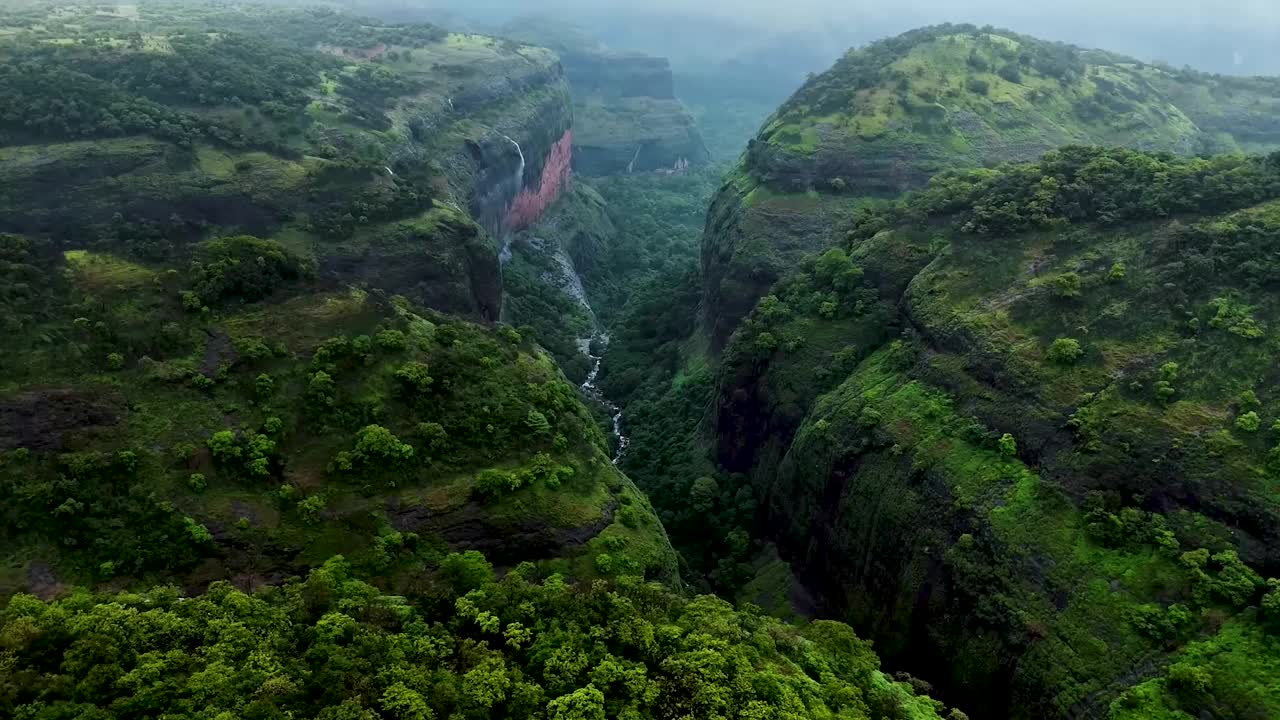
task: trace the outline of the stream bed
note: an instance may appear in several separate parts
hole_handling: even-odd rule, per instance
[[[599,329],[590,337],[579,340],[579,348],[591,361],[592,367],[584,383],[580,386],[584,393],[604,407],[610,414],[612,429],[617,445],[612,461],[616,466],[627,452],[630,440],[622,431],[623,413],[620,407],[603,396],[597,384],[597,380],[601,367],[603,355],[608,346],[609,338],[608,334]],[[592,349],[593,344],[599,354],[593,354]]]
[[[591,321],[588,334],[577,339],[577,348],[590,360],[590,370],[580,389],[588,398],[606,409],[611,421],[611,430],[616,442],[616,448],[612,460],[615,465],[619,463],[629,447],[630,440],[623,432],[624,418],[622,408],[604,397],[598,385],[603,356],[611,339],[601,325],[588,299],[581,279],[572,260],[557,241],[528,236],[527,241],[538,252],[547,253],[555,262],[557,271],[545,273],[543,281],[559,290],[574,300],[587,314]],[[504,266],[511,258],[512,236],[504,240],[500,258]]]

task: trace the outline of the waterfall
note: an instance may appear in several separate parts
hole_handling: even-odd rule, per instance
[[[641,152],[643,148],[643,144],[639,144],[635,153],[635,154],[630,162],[627,167],[627,173],[630,174],[634,172],[634,168],[635,164],[639,158]]]
[[[621,407],[604,397],[596,383],[601,368],[603,357],[610,340],[609,335],[597,326],[592,335],[579,339],[579,348],[591,360],[592,368],[581,388],[587,395],[601,404],[609,413],[612,424],[612,432],[618,443],[612,462],[615,466],[620,462],[628,449],[630,440],[622,431],[623,413]],[[597,344],[599,354],[592,354],[591,347],[593,343]]]
[[[526,166],[526,160],[521,147],[517,141],[504,134],[502,137],[511,143],[517,151],[519,158],[518,168],[515,174],[515,182],[517,188],[523,187],[523,177]]]
[[[517,151],[519,160],[516,170],[510,181],[513,189],[512,195],[513,199],[520,194],[524,184],[523,178],[526,167],[526,160],[521,147],[519,143],[508,135],[503,134],[502,137],[512,144]],[[505,265],[511,258],[511,245],[513,241],[513,233],[504,229],[499,256],[500,264]]]

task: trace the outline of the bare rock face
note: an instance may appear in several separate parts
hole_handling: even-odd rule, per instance
[[[35,451],[59,450],[64,448],[64,440],[74,433],[106,428],[118,423],[125,413],[124,402],[117,392],[104,388],[101,394],[66,388],[50,388],[28,391],[0,400],[0,451],[24,448]]]

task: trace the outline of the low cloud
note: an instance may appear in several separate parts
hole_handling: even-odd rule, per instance
[[[697,45],[696,29],[708,28],[707,48],[689,48],[689,52],[735,52],[773,36],[813,31],[838,43],[857,44],[924,25],[947,22],[989,24],[1043,37],[1132,54],[1144,60],[1160,60],[1223,72],[1280,73],[1280,3],[1276,0],[889,0],[575,0],[417,0],[468,17],[512,18],[533,13],[560,16],[624,43],[630,34],[641,38],[637,44],[654,43],[653,37],[665,27],[675,35],[674,45]]]

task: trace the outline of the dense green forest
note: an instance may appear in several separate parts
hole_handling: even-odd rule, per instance
[[[1263,720],[1280,714],[1280,126],[1280,80],[1203,75],[982,26],[933,26],[852,50],[764,119],[767,88],[729,67],[675,78],[666,59],[619,52],[546,18],[498,38],[317,8],[197,0],[102,4],[23,0],[0,12],[0,491],[0,715],[18,718],[403,718],[753,718],[1059,718]]]
[[[636,578],[574,586],[557,574],[542,576],[530,565],[517,566],[496,582],[493,568],[475,551],[442,558],[439,587],[409,598],[386,594],[359,580],[343,557],[334,558],[300,578],[249,596],[222,582],[193,599],[165,587],[98,598],[79,593],[48,605],[28,596],[14,597],[1,617],[8,661],[0,671],[1,705],[9,717],[139,717],[354,718],[507,717],[582,720],[608,718],[750,717],[939,718],[935,702],[913,696],[910,686],[883,676],[869,647],[843,625],[822,621],[797,629],[749,609],[738,611],[715,597],[686,598]]]

